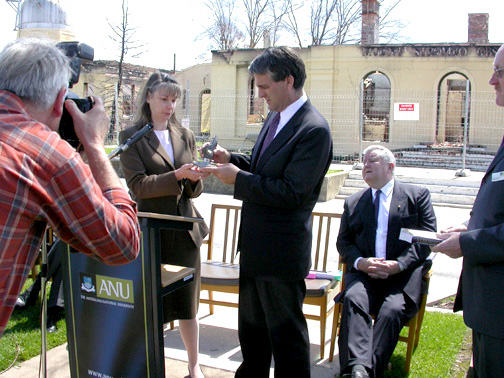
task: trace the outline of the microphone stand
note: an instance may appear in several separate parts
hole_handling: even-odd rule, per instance
[[[47,361],[46,357],[47,351],[47,301],[46,288],[48,269],[47,258],[46,230],[42,241],[41,256],[41,272],[40,270],[41,278],[42,305],[41,314],[41,355],[39,371],[41,367],[42,373],[42,377],[47,377]]]
[[[110,160],[117,156],[128,149],[129,147],[137,142],[145,135],[153,129],[153,125],[151,123],[147,123],[145,126],[134,134],[127,140],[117,148],[111,152],[108,156]]]
[[[46,287],[48,270],[47,261],[47,255],[46,232],[44,234],[41,251],[41,261],[42,259],[40,275],[41,273],[41,290],[43,294],[41,314],[41,352],[40,367],[42,371],[42,377],[47,378],[47,361],[46,357],[47,353],[47,303]],[[129,147],[137,142],[145,135],[153,129],[153,124],[148,123],[117,148],[108,155],[109,160],[111,160],[129,148]],[[59,243],[61,239],[59,239],[53,244]]]

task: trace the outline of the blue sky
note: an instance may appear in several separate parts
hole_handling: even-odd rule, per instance
[[[208,41],[195,41],[196,36],[202,32],[209,19],[209,11],[203,4],[203,0],[192,0],[155,2],[157,6],[152,6],[152,1],[129,0],[130,25],[137,28],[135,37],[141,44],[147,44],[140,59],[127,59],[129,63],[141,64],[159,68],[172,69],[174,64],[174,54],[176,54],[176,68],[181,69],[200,63],[209,61]],[[402,31],[411,43],[457,42],[467,42],[468,13],[489,13],[489,39],[491,43],[504,43],[504,2],[497,0],[403,0],[394,11],[394,18],[401,18],[408,26]],[[121,0],[88,0],[84,2],[75,0],[58,0],[67,13],[70,26],[78,40],[94,47],[96,60],[103,59],[116,59],[119,53],[109,37],[111,33],[107,20],[115,25],[120,21],[121,11]],[[14,31],[15,13],[5,0],[0,0],[0,49],[17,36]],[[394,0],[386,0],[390,3]]]

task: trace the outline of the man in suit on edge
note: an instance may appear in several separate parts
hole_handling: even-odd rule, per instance
[[[440,236],[446,240],[431,249],[434,251],[443,253],[453,258],[463,257],[463,266],[453,311],[463,310],[464,321],[473,331],[473,355],[475,378],[504,377],[504,213],[504,144],[501,144],[483,179],[476,199],[468,223],[445,230]],[[504,44],[498,51],[494,60],[494,72],[489,82],[496,90],[496,105],[504,107]]]
[[[322,182],[332,160],[332,140],[330,130],[325,119],[311,104],[303,90],[306,75],[303,61],[290,48],[274,47],[266,50],[250,64],[249,71],[254,77],[261,98],[266,100],[270,112],[259,135],[251,156],[232,154],[218,146],[214,153],[214,160],[219,166],[204,168],[225,183],[234,185],[234,197],[243,201],[239,244],[240,256],[239,337],[244,360],[236,373],[236,377],[268,378],[272,354],[275,362],[275,378],[304,378],[310,376],[309,342],[307,326],[302,307],[306,291],[304,280],[309,271],[311,250],[311,213],[318,198]]]
[[[346,198],[336,247],[347,266],[340,333],[338,341],[341,375],[354,378],[381,377],[398,341],[400,330],[414,315],[418,310],[420,301],[424,262],[430,253],[430,247],[410,244],[399,240],[400,228],[409,228],[436,231],[436,220],[428,190],[418,186],[404,184],[394,179],[395,158],[391,151],[382,146],[376,145],[367,148],[364,152],[363,178],[370,187]],[[375,316],[374,326],[371,316]]]

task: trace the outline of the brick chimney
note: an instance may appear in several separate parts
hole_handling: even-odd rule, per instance
[[[488,29],[489,13],[469,13],[468,16],[468,42],[471,43],[481,44],[485,44],[489,42],[488,37]]]
[[[379,4],[378,0],[361,0],[362,8],[362,17],[361,40],[361,44],[365,45],[368,44],[375,44],[379,43]]]

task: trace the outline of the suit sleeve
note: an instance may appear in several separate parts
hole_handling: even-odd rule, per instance
[[[363,256],[359,249],[357,247],[355,241],[356,234],[351,230],[349,218],[350,214],[348,199],[347,197],[344,204],[344,211],[341,220],[338,237],[337,238],[337,249],[342,259],[349,268],[353,267],[356,259]]]
[[[425,188],[421,188],[415,199],[417,214],[417,224],[415,228],[422,230],[431,231],[435,232],[437,229],[436,219],[433,207],[431,201],[430,192]],[[406,269],[413,267],[416,267],[430,255],[430,249],[427,245],[414,244],[404,250],[397,259]]]
[[[231,158],[230,162],[242,170],[246,171],[250,171],[251,161],[251,155],[235,154],[231,154]]]
[[[477,229],[461,233],[460,236],[460,243],[465,261],[472,265],[504,264],[504,223],[500,223],[492,227]]]
[[[325,173],[332,155],[332,142],[329,129],[325,127],[311,127],[305,134],[301,136],[291,154],[283,160],[275,158],[272,164],[282,164],[282,175],[278,177],[269,177],[265,174],[254,174],[242,169],[238,174],[235,183],[235,198],[266,206],[295,209],[304,204],[313,193],[316,186]]]

